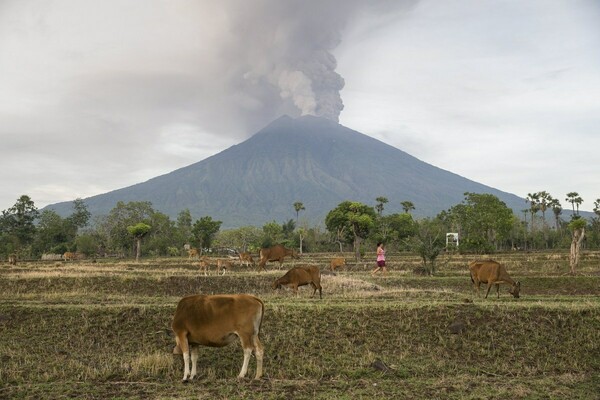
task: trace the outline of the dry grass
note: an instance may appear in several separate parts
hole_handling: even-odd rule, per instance
[[[595,254],[585,258],[586,276],[568,277],[556,272],[547,262],[557,263],[563,269],[564,256],[515,254],[498,256],[523,283],[523,298],[516,300],[503,291],[500,299],[476,299],[464,269],[469,257],[447,256],[437,277],[414,276],[410,271],[420,261],[413,256],[391,255],[391,274],[371,278],[368,267],[355,266],[336,274],[323,274],[324,299],[310,298],[311,288],[302,288],[298,297],[287,291],[272,291],[269,283],[286,271],[272,270],[260,273],[239,268],[225,276],[201,276],[194,264],[185,259],[149,260],[139,264],[127,262],[71,263],[30,263],[13,267],[0,266],[0,398],[311,398],[335,399],[344,398],[592,398],[600,390],[600,279]],[[202,348],[199,367],[200,380],[189,385],[181,385],[182,358],[171,354],[174,341],[169,326],[177,299],[189,293],[238,293],[254,293],[265,301],[266,311],[261,338],[266,348],[265,379],[258,382],[235,380],[243,358],[239,343],[220,349]],[[304,255],[302,262],[326,267],[329,255]],[[385,372],[372,366],[379,360],[389,367]],[[460,333],[454,335],[448,327],[461,323]]]

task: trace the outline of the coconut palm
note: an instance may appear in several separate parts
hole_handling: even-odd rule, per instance
[[[299,213],[301,210],[305,210],[303,203],[298,201],[293,204],[296,214],[296,225],[298,225],[298,221]]]
[[[577,192],[569,192],[568,194],[567,192],[567,197],[568,198],[564,199],[572,204],[573,211],[573,215],[579,215],[579,206],[583,201],[583,200],[579,195]],[[575,207],[577,207],[577,212],[575,208]]]
[[[415,208],[414,204],[412,202],[408,201],[404,201],[400,203],[405,213],[410,213],[410,210],[414,210]]]
[[[375,199],[377,202],[375,208],[379,216],[381,216],[384,209],[384,205],[388,202],[388,199],[386,197],[380,196]]]

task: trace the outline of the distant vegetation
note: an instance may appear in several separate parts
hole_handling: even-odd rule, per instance
[[[234,229],[221,230],[221,222],[206,215],[194,221],[189,210],[181,210],[174,222],[169,216],[155,210],[150,202],[118,202],[107,215],[92,218],[81,198],[73,201],[71,214],[64,218],[51,210],[38,211],[32,199],[26,195],[21,196],[12,208],[3,211],[0,220],[0,257],[5,260],[11,255],[16,255],[18,259],[38,259],[44,254],[61,254],[73,251],[92,258],[108,256],[130,257],[139,256],[182,256],[186,245],[205,251],[224,249],[257,253],[260,248],[279,243],[305,252],[338,251],[353,251],[357,260],[374,248],[376,243],[382,240],[391,251],[408,251],[421,255],[426,272],[434,272],[436,257],[443,251],[484,254],[510,250],[572,249],[575,234],[581,249],[598,249],[600,245],[600,198],[594,202],[595,216],[587,221],[579,217],[578,206],[583,200],[574,192],[568,194],[566,199],[574,207],[570,222],[561,218],[562,208],[559,202],[546,192],[530,193],[521,218],[495,196],[490,194],[466,193],[463,201],[433,218],[414,219],[410,211],[420,206],[409,201],[399,202],[405,212],[386,214],[385,208],[389,201],[386,197],[375,197],[373,206],[354,201],[344,201],[328,213],[323,225],[310,226],[300,216],[306,208],[301,200],[289,205],[289,219],[284,221],[272,221],[260,226],[246,226]],[[447,239],[446,233],[458,234]]]

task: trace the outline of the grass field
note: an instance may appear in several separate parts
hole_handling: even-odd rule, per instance
[[[493,257],[506,265],[510,274],[522,282],[521,299],[515,299],[502,287],[500,299],[475,297],[466,266],[473,256],[440,256],[437,276],[417,276],[411,271],[420,264],[418,258],[408,255],[388,254],[389,275],[370,277],[371,263],[360,263],[335,274],[324,272],[332,254],[306,255],[294,264],[317,264],[323,269],[323,300],[308,297],[313,289],[303,288],[297,298],[288,291],[272,291],[271,281],[284,273],[273,264],[268,272],[259,273],[238,267],[224,276],[198,274],[198,268],[188,259],[150,259],[137,263],[109,261],[67,263],[39,262],[0,265],[0,399],[188,399],[369,399],[373,398],[442,399],[600,399],[600,253],[584,252],[578,277],[568,276],[567,253],[504,254]],[[182,385],[183,361],[171,352],[175,342],[169,325],[179,298],[192,293],[250,293],[262,298],[266,306],[261,336],[265,349],[265,377],[259,381],[236,379],[243,358],[239,343],[221,349],[201,348],[198,380]],[[254,376],[255,360],[250,363],[249,376]]]

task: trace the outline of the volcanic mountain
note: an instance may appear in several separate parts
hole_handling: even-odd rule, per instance
[[[327,119],[310,116],[294,118],[283,115],[245,141],[199,162],[135,185],[84,199],[89,211],[94,215],[106,214],[120,201],[150,201],[155,209],[168,215],[174,219],[181,210],[190,209],[194,220],[206,215],[223,222],[223,228],[251,225],[259,226],[271,221],[281,223],[296,217],[293,203],[300,201],[306,207],[299,216],[312,224],[323,223],[326,214],[344,200],[359,201],[373,206],[376,198],[382,196],[388,199],[384,214],[402,212],[401,201],[411,201],[415,207],[413,214],[417,216],[432,216],[461,202],[465,192],[489,193],[498,197],[514,210],[524,207],[524,199],[470,180],[426,163],[396,148]],[[62,215],[71,214],[71,202],[65,202],[47,206]]]

